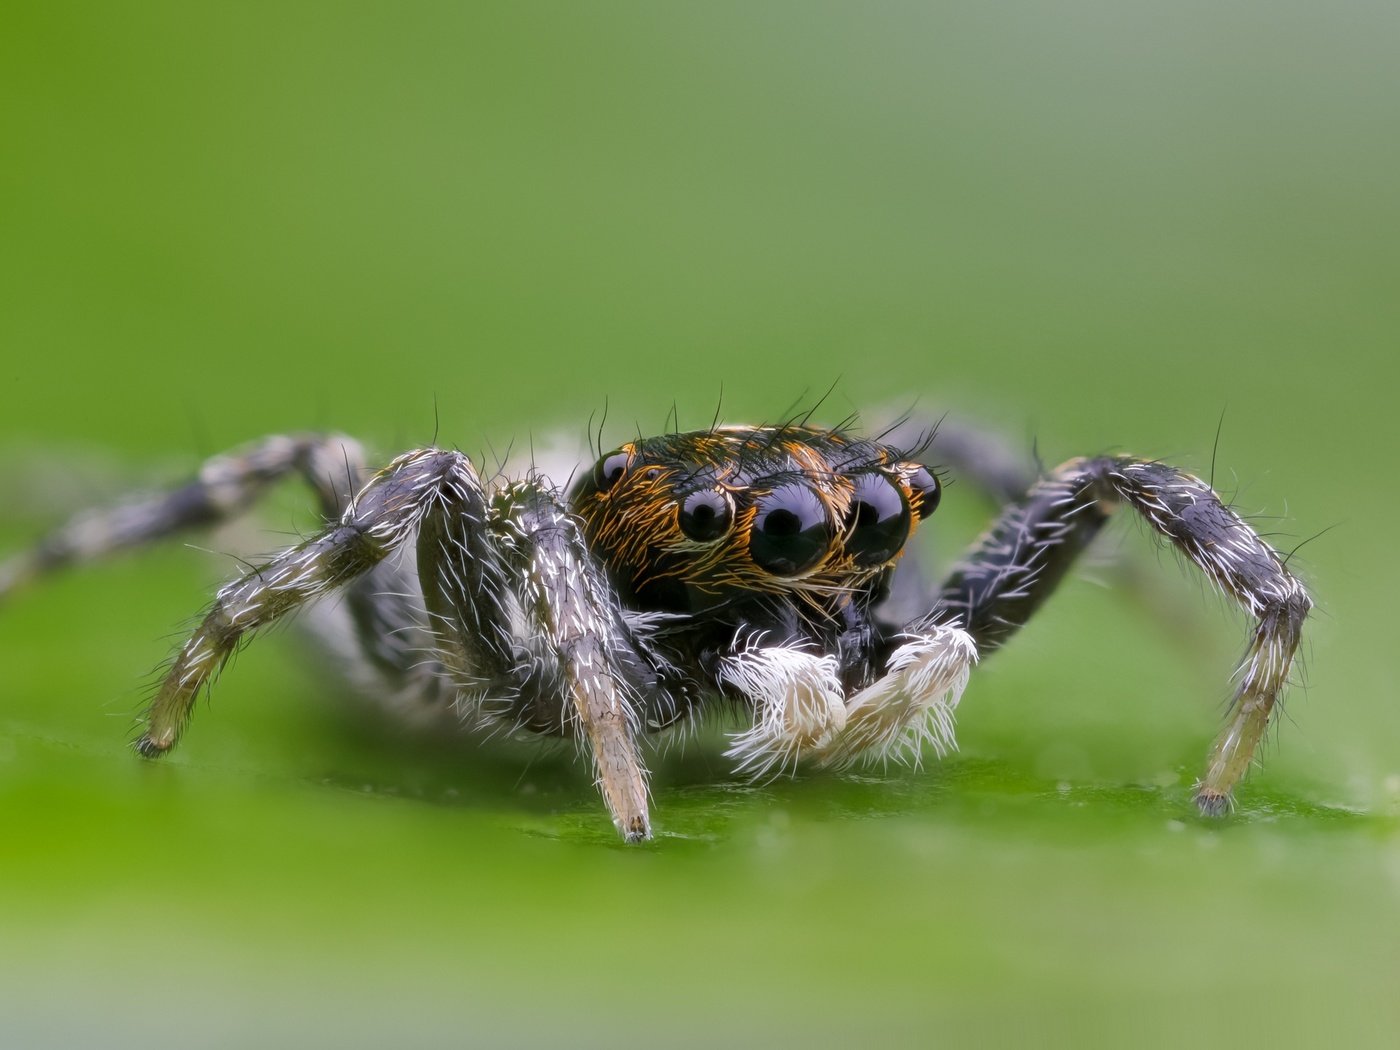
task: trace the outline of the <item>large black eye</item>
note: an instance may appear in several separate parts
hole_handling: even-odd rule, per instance
[[[630,454],[624,450],[618,450],[599,460],[593,470],[593,482],[598,492],[606,492],[622,477],[626,470],[631,458]]]
[[[883,474],[873,472],[859,475],[855,481],[855,489],[848,514],[846,548],[859,566],[872,567],[886,563],[897,554],[908,537],[911,519],[910,509],[896,486]]]
[[[834,532],[824,507],[814,491],[802,484],[792,483],[781,486],[759,500],[750,538],[750,554],[758,566],[776,575],[793,575],[808,569],[818,561],[829,547]]]
[[[908,478],[915,497],[915,508],[921,520],[928,517],[938,507],[941,496],[941,486],[934,474],[922,465]]]
[[[705,489],[691,493],[683,499],[678,512],[678,524],[686,536],[697,542],[710,542],[720,538],[728,532],[733,522],[733,507],[731,499],[726,493],[712,489]]]

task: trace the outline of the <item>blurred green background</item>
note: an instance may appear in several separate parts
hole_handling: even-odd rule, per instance
[[[1307,644],[1306,680],[1232,819],[1206,824],[1188,806],[1245,626],[1163,556],[1162,589],[1200,617],[1181,638],[1122,595],[1078,581],[974,680],[960,713],[961,752],[917,775],[815,776],[753,788],[731,778],[711,744],[655,761],[655,845],[620,848],[586,775],[565,748],[420,746],[341,718],[334,680],[285,632],[246,651],[178,754],[152,767],[124,747],[144,678],[229,564],[175,545],[58,580],[0,610],[0,1036],[5,1046],[635,1045],[1393,1045],[1400,1022],[1400,705],[1395,703],[1392,424],[1400,340],[1400,9],[1389,3],[1056,4],[6,4],[0,12],[0,551],[131,483],[176,480],[203,456],[269,431],[339,427],[389,452],[439,437],[475,454],[582,427],[607,406],[609,437],[709,422],[720,394],[728,421],[766,420],[836,384],[822,414],[913,403],[995,424],[1046,459],[1123,448],[1207,471],[1223,412],[1215,480],[1285,548],[1327,530],[1293,559],[1320,599]],[[938,520],[946,555],[975,533],[989,508],[954,488]],[[290,489],[267,517],[281,534],[310,520]],[[1117,543],[1153,563],[1140,529],[1120,524]]]

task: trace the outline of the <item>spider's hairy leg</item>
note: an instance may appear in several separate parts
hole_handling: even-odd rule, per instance
[[[1013,438],[1002,428],[953,415],[916,411],[902,417],[882,433],[881,439],[903,449],[918,450],[921,461],[937,465],[962,492],[964,485],[999,509],[1023,499],[1040,476],[1041,468],[1029,442]],[[1201,624],[1193,609],[1181,606],[1162,586],[1156,563],[1132,551],[1096,551],[1092,573],[1108,585],[1122,590],[1186,650],[1201,642]],[[900,623],[915,619],[932,606],[936,593],[933,573],[924,571],[929,552],[927,544],[908,545],[894,574],[883,612]]]
[[[417,540],[418,585],[421,590],[436,661],[447,676],[468,696],[496,689],[512,695],[517,689],[515,644],[510,607],[515,590],[501,541],[490,529],[488,497],[475,471],[466,465],[440,488],[436,511],[424,518]]]
[[[639,651],[640,642],[627,627],[620,602],[586,544],[578,519],[568,512],[556,490],[537,476],[501,489],[493,503],[493,521],[501,538],[505,569],[518,583],[518,600],[529,623],[548,644],[529,653],[529,666],[521,669],[521,700],[528,709],[559,708],[561,693],[567,697],[568,711],[590,746],[597,782],[617,827],[628,842],[650,838],[645,772],[636,743],[645,691],[660,689],[650,661]]]
[[[337,520],[365,479],[364,456],[358,443],[342,435],[296,434],[272,436],[205,461],[194,479],[173,490],[132,499],[115,508],[84,512],[46,536],[35,547],[0,564],[0,601],[22,585],[67,566],[92,561],[115,552],[151,543],[177,532],[229,520],[250,507],[275,482],[293,471],[299,472],[315,493],[323,518]]]
[[[1229,808],[1232,789],[1247,771],[1286,681],[1311,602],[1301,581],[1289,572],[1283,559],[1203,481],[1167,464],[1117,456],[1069,461],[1032,488],[1023,501],[1009,507],[944,583],[931,613],[910,625],[912,631],[956,619],[971,634],[982,654],[998,648],[1035,613],[1110,514],[1121,504],[1132,508],[1256,620],[1249,645],[1238,671],[1228,724],[1212,746],[1205,774],[1196,789],[1196,803],[1203,813],[1215,815]]]
[[[295,473],[310,487],[324,523],[338,521],[369,474],[360,444],[341,434],[302,433],[270,436],[204,461],[192,480],[172,490],[130,499],[116,508],[85,512],[49,535],[33,549],[0,566],[0,599],[20,584],[59,569],[156,542],[183,531],[214,525],[235,518],[252,507],[280,480]],[[412,710],[425,710],[439,701],[438,681],[420,659],[417,627],[422,618],[412,583],[390,558],[345,589],[344,600],[333,609],[322,605],[311,627],[340,659],[340,666],[368,692],[422,701]]]
[[[736,771],[756,778],[792,771],[803,756],[827,748],[846,725],[847,713],[838,674],[838,662],[834,655],[821,656],[788,646],[765,646],[756,642],[739,646],[718,661],[717,680],[744,695],[756,711],[752,727],[733,736],[724,756],[734,760]]]
[[[460,454],[429,449],[406,453],[381,472],[352,501],[339,521],[221,589],[193,635],[178,651],[149,708],[146,727],[136,746],[142,754],[152,758],[174,747],[187,724],[195,698],[250,633],[320,596],[363,576],[414,533],[434,503],[442,486],[466,461]]]

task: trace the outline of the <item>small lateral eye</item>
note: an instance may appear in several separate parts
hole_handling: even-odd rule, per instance
[[[624,450],[618,450],[604,457],[597,462],[593,470],[593,481],[596,488],[600,493],[608,491],[625,473],[631,458],[630,453]]]
[[[722,537],[729,531],[734,519],[734,508],[731,498],[724,492],[713,489],[703,489],[686,495],[678,510],[678,523],[683,533],[692,540],[705,543],[712,542]]]
[[[938,506],[941,498],[941,486],[936,477],[927,467],[920,465],[912,474],[908,475],[908,481],[914,496],[915,509],[921,520],[931,515]]]
[[[871,567],[885,564],[898,554],[908,537],[911,523],[910,509],[902,493],[890,479],[877,471],[857,476],[846,524],[847,530],[846,549],[858,566]]]
[[[779,487],[758,500],[748,547],[755,564],[774,575],[788,576],[800,573],[817,563],[830,546],[834,531],[824,505],[813,490],[801,483],[790,483]]]

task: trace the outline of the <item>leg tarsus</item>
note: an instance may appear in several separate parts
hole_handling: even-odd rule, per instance
[[[1223,794],[1198,784],[1194,796],[1194,801],[1201,815],[1210,818],[1219,818],[1227,815],[1234,809],[1233,797],[1227,793]]]
[[[170,749],[169,745],[163,747],[156,744],[148,732],[143,732],[134,743],[133,747],[143,758],[156,759],[165,755]]]
[[[177,652],[148,709],[146,729],[136,749],[147,756],[175,747],[188,722],[196,696],[215,676],[237,648],[254,631],[363,575],[412,534],[432,505],[436,486],[465,460],[457,454],[424,449],[399,457],[353,501],[339,522],[220,589],[213,604],[191,637]],[[412,490],[414,499],[397,498]],[[395,498],[383,498],[387,489]]]

